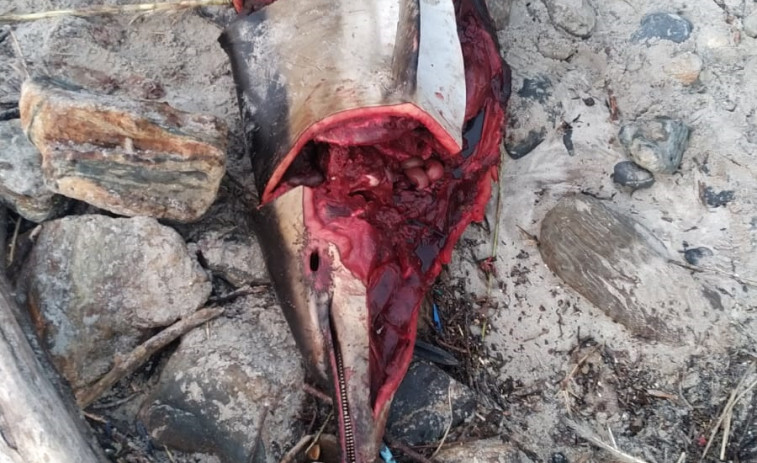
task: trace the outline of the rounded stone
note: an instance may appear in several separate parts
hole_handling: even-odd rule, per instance
[[[743,19],[743,27],[744,33],[748,36],[753,38],[757,38],[757,9],[749,15]]]
[[[653,176],[650,172],[631,161],[623,161],[616,164],[612,176],[614,182],[622,186],[630,187],[634,190],[648,188],[654,184],[655,180]]]
[[[691,52],[687,52],[673,58],[668,64],[664,66],[664,71],[670,76],[687,86],[695,83],[698,79],[703,67],[703,60],[696,54]]]
[[[672,174],[677,170],[681,162],[683,154],[687,147],[690,130],[682,121],[671,119],[667,117],[660,117],[650,120],[624,125],[619,132],[619,138],[631,159],[640,166],[652,172]]]
[[[632,36],[632,41],[639,42],[654,38],[672,41],[676,43],[681,43],[687,40],[690,36],[693,29],[692,23],[678,14],[668,13],[653,13],[645,16],[642,20],[639,28]]]
[[[594,9],[587,0],[544,0],[552,23],[569,34],[582,38],[588,38],[592,33],[596,24],[596,13]]]

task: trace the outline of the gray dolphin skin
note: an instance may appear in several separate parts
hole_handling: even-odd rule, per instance
[[[255,224],[277,296],[305,362],[314,377],[332,394],[344,463],[376,462],[391,401],[411,361],[420,302],[449,258],[455,244],[470,221],[481,221],[497,175],[506,102],[510,91],[509,69],[502,60],[484,0],[279,0],[248,14],[241,14],[223,33],[219,42],[230,57],[241,112],[245,140],[260,197]]]

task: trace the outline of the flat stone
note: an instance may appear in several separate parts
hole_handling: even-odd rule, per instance
[[[686,269],[669,263],[671,255],[660,241],[638,222],[606,206],[603,201],[584,195],[564,197],[542,220],[540,238],[542,260],[565,283],[583,296],[611,319],[627,328],[632,334],[648,339],[671,343],[678,342],[683,331],[690,330],[697,333],[707,329],[706,324],[694,325],[690,313],[708,313],[709,307],[701,296],[701,288]]]
[[[232,307],[227,307],[228,318],[221,317],[210,322],[207,330],[195,330],[184,335],[177,349],[171,356],[161,373],[158,385],[143,407],[140,416],[156,444],[187,452],[212,453],[225,462],[278,462],[286,451],[303,434],[296,424],[304,402],[303,384],[304,372],[297,349],[284,318],[271,296],[262,298],[248,297],[236,300]]]
[[[681,163],[683,154],[687,147],[690,130],[683,122],[665,117],[659,117],[652,120],[623,125],[619,133],[619,138],[629,156],[640,166],[652,172],[670,174],[675,172]]]
[[[0,121],[0,182],[0,195],[4,203],[28,220],[39,223],[60,214],[65,208],[66,204],[65,198],[55,194],[44,186],[41,165],[41,155],[35,146],[28,140],[21,127],[20,121],[16,119],[7,121]]]
[[[557,27],[574,36],[582,38],[588,38],[594,30],[596,22],[596,13],[594,9],[587,0],[544,0],[551,20]]]
[[[198,219],[214,200],[225,169],[227,130],[223,122],[212,116],[187,113],[173,108],[165,103],[132,100],[110,95],[100,95],[48,78],[35,78],[24,83],[20,101],[21,121],[26,133],[42,154],[42,167],[46,183],[53,191],[88,203],[114,213],[129,216],[143,215],[186,222]]]
[[[753,12],[743,19],[742,23],[744,32],[748,36],[753,38],[757,38],[757,9],[753,11]]]
[[[623,161],[618,163],[614,166],[614,170],[612,176],[614,182],[622,186],[628,187],[634,190],[648,188],[654,184],[655,180],[653,176],[650,172],[631,161]]]
[[[659,39],[672,41],[676,43],[681,43],[685,41],[690,37],[693,27],[691,22],[677,14],[669,13],[653,13],[645,16],[641,21],[640,28],[635,31],[631,38],[632,41],[639,42],[651,39]]]
[[[196,245],[205,266],[214,273],[233,285],[239,287],[248,284],[266,284],[271,282],[265,265],[259,244],[253,234],[240,234],[233,232],[208,231],[197,241]]]
[[[130,219],[114,218],[98,215],[82,215],[46,222],[42,225],[35,245],[23,267],[17,292],[20,302],[28,307],[41,337],[57,368],[75,389],[88,385],[110,369],[114,355],[127,354],[156,328],[168,325],[202,306],[210,294],[211,285],[206,274],[191,256],[179,234],[151,218],[140,217]]]
[[[473,392],[465,386],[452,378],[436,366],[425,362],[413,362],[394,397],[387,422],[387,432],[392,436],[410,445],[415,445],[436,442],[442,437],[448,426],[456,426],[473,413],[476,403]]]

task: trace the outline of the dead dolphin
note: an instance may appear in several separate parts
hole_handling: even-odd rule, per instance
[[[257,229],[278,298],[307,365],[333,394],[344,462],[374,462],[378,453],[391,400],[411,361],[419,309],[423,296],[449,258],[455,244],[469,222],[481,220],[497,173],[506,102],[510,89],[509,71],[501,58],[484,0],[279,0],[233,22],[219,39],[232,64],[246,141],[260,195]]]

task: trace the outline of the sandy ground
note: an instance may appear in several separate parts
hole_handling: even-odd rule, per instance
[[[754,161],[757,139],[757,40],[742,34],[741,19],[757,7],[749,1],[674,0],[661,7],[660,2],[612,0],[590,2],[596,12],[596,25],[589,39],[576,38],[554,26],[542,1],[514,0],[508,26],[499,33],[506,59],[513,71],[513,94],[509,111],[513,130],[546,129],[546,140],[518,161],[506,157],[501,187],[501,212],[492,200],[487,227],[473,226],[467,231],[439,287],[447,295],[440,310],[448,318],[461,309],[470,312],[457,324],[478,347],[459,376],[484,395],[490,432],[502,437],[501,461],[624,461],[578,437],[570,423],[576,423],[597,438],[647,462],[698,461],[726,400],[757,359],[757,292],[757,165]],[[69,18],[40,21],[13,27],[28,69],[72,79],[93,89],[164,100],[183,110],[208,112],[226,119],[232,131],[232,146],[239,146],[239,122],[228,63],[216,40],[231,12],[216,7],[200,11],[131,17]],[[702,262],[705,271],[690,273],[694,285],[718,294],[718,303],[690,315],[692,325],[700,327],[675,344],[638,340],[559,280],[542,262],[538,247],[541,220],[560,198],[569,193],[592,194],[644,225],[663,243],[671,258],[680,261],[685,247],[707,246],[714,254]],[[616,187],[610,178],[614,164],[627,158],[616,137],[621,124],[657,115],[681,119],[693,130],[680,170],[672,175],[657,175],[654,187],[631,194]],[[735,407],[725,454],[728,461],[757,461],[756,394],[746,394]],[[679,13],[695,26],[686,42],[631,43],[630,38],[646,13],[661,11]],[[5,42],[0,61],[0,102],[14,100],[24,71],[16,52]],[[0,11],[25,12],[89,4],[74,0],[11,0],[0,5]],[[708,186],[717,191],[733,191],[734,200],[721,208],[708,207],[699,195]],[[231,149],[229,172],[240,179],[249,173],[240,149]],[[519,95],[526,78],[547,82],[541,99]],[[481,270],[480,261],[491,256],[494,231],[498,230],[493,280]],[[569,154],[563,141],[565,123],[572,125],[574,153]],[[722,433],[718,433],[706,461],[717,461]],[[689,83],[676,69],[679,63],[699,76]],[[613,121],[608,100],[615,98],[619,116]],[[670,285],[673,299],[681,288]]]

